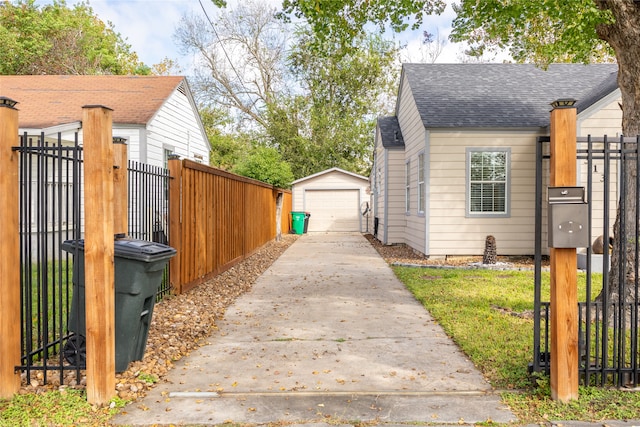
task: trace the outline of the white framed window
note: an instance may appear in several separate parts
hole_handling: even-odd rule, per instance
[[[410,176],[411,178],[410,169],[410,161],[407,161],[405,165],[405,210],[406,214],[410,213]]]
[[[467,178],[467,216],[496,217],[510,217],[510,148],[467,148],[466,174]]]
[[[174,148],[169,146],[164,146],[163,149],[163,167],[168,170],[168,161],[170,157],[173,153],[174,152]]]
[[[425,156],[423,152],[418,155],[418,214],[425,214],[425,205],[426,207],[425,198]]]

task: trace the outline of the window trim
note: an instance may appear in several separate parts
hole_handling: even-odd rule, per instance
[[[410,199],[411,175],[410,160],[405,161],[405,214],[410,216]]]
[[[465,183],[466,187],[465,194],[465,216],[468,218],[511,218],[511,147],[466,147],[465,175]],[[470,195],[471,181],[471,158],[473,154],[478,152],[485,153],[505,153],[505,212],[471,212],[471,199]]]

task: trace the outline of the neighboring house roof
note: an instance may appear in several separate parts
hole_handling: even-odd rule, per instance
[[[589,99],[594,103],[599,93],[593,92],[598,88],[610,88],[617,72],[617,64],[551,64],[546,71],[532,64],[404,64],[402,71],[409,85],[424,126],[430,128],[469,127],[473,128],[502,127],[545,127],[549,125],[550,102],[562,98],[572,98],[583,102],[582,108],[589,107],[583,103]]]
[[[379,117],[377,121],[377,125],[380,131],[383,148],[404,148],[404,141],[397,117],[395,116],[390,116],[386,117]]]
[[[347,171],[340,168],[335,167],[304,177],[299,179],[293,182],[292,185],[324,175],[334,172],[337,172],[352,176],[353,177],[364,180],[368,182],[368,178],[357,174],[352,172]]]
[[[103,75],[29,75],[27,76],[0,76],[0,96],[5,96],[19,102],[16,107],[19,111],[20,128],[41,129],[82,120],[82,107],[88,105],[101,105],[113,109],[112,120],[114,124],[146,125],[176,89],[184,91],[187,83],[183,76],[125,76]]]

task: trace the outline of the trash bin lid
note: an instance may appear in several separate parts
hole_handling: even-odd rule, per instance
[[[137,260],[150,262],[160,259],[171,258],[178,252],[170,246],[159,243],[148,241],[133,239],[117,239],[114,243],[115,256]]]
[[[149,241],[128,238],[126,239],[118,239],[114,241],[114,255],[118,257],[149,262],[173,257],[177,251],[173,248],[167,245]],[[61,248],[66,251],[72,252],[76,249],[84,251],[85,242],[83,238],[79,240],[68,240],[62,243]]]

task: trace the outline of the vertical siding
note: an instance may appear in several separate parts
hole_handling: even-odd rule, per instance
[[[531,132],[499,132],[466,131],[462,132],[432,132],[430,142],[430,196],[429,203],[430,255],[481,255],[484,251],[484,245],[487,234],[496,237],[498,253],[502,255],[530,255],[534,253],[534,228],[535,172],[535,139],[538,134]],[[466,218],[466,151],[467,147],[511,147],[510,192],[511,207],[509,218]]]
[[[418,167],[418,154],[424,151],[426,146],[426,131],[418,111],[408,80],[406,75],[401,85],[400,101],[397,114],[405,145],[405,157],[401,167],[389,166],[389,170],[402,174],[402,188],[400,193],[402,200],[402,208],[398,210],[390,204],[389,208],[389,224],[394,223],[400,224],[402,220],[394,215],[404,215],[405,230],[402,242],[423,253],[427,253],[426,239],[426,224],[425,217],[418,214],[417,195]],[[406,214],[405,209],[404,174],[406,161],[410,162],[411,177],[410,182],[410,212]],[[393,240],[388,243],[402,243]],[[392,234],[390,230],[390,238]]]

